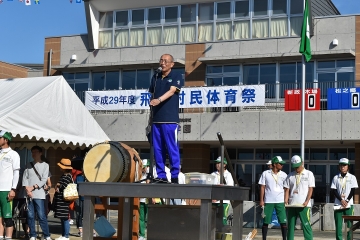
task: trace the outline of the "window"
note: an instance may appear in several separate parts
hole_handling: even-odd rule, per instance
[[[135,25],[143,25],[144,23],[144,9],[140,9],[138,10],[133,10],[132,13],[132,23],[133,27]]]
[[[75,92],[82,102],[85,102],[85,96],[84,92],[89,90],[90,86],[90,77],[88,72],[70,73],[68,73],[64,72],[63,75],[66,80],[70,86]]]
[[[128,11],[118,11],[120,12],[116,12],[116,26],[119,27],[123,27],[128,25]]]
[[[235,16],[236,18],[247,17],[249,16],[249,1],[236,1],[235,4]]]
[[[231,18],[230,17],[230,11],[231,3],[229,2],[225,2],[221,3],[217,3],[217,19]]]
[[[105,13],[101,12],[100,15],[99,27],[102,28],[112,28],[113,26],[113,13],[111,12],[107,12]]]
[[[280,14],[287,14],[287,0],[273,0],[273,15]]]
[[[267,13],[268,7],[268,0],[256,0],[256,2],[254,4],[254,15],[256,16],[265,15],[269,14]]]
[[[217,66],[213,66],[209,65],[211,66],[207,66],[207,86],[228,86],[239,85],[240,81],[240,65],[231,65]]]
[[[101,90],[105,90],[105,73],[103,72],[99,73],[93,73],[92,76],[93,84],[92,89],[95,91]]]
[[[136,70],[130,70],[132,71],[126,70],[122,72],[122,89],[127,90],[131,89],[135,89],[136,79]]]
[[[253,38],[254,39],[286,37],[300,35],[302,20],[302,0],[228,0],[225,2],[216,2],[189,4],[141,9],[134,9],[102,13],[100,13],[99,48],[136,46],[185,43],[219,41],[227,41]]]
[[[182,5],[181,8],[181,21],[184,22],[195,22],[196,20],[196,4],[193,4],[189,5]]]
[[[111,72],[106,72],[106,78],[105,89],[110,90],[118,90],[119,88],[119,71],[115,71]]]
[[[165,10],[165,22],[168,23],[172,23],[177,22],[178,14],[178,8],[177,6],[175,7],[166,7]]]
[[[149,9],[148,14],[148,24],[160,24],[161,16],[161,8],[152,8],[154,9]]]
[[[310,149],[310,160],[326,160],[328,159],[327,152],[327,148],[321,149],[312,149],[314,148]]]
[[[253,160],[254,158],[254,149],[238,149],[238,159],[241,160]]]

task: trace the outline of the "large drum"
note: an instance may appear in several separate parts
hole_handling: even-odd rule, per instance
[[[85,157],[83,166],[86,179],[90,182],[131,182],[138,181],[141,176],[142,162],[137,152],[132,148],[125,144],[118,142],[111,141],[95,144],[89,151]]]

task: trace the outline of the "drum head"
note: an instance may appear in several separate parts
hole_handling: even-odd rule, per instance
[[[96,144],[86,155],[84,161],[83,167],[85,176],[89,182],[116,182],[122,179],[124,174],[127,173],[128,161],[127,156],[120,150],[121,146],[118,144],[111,142]]]

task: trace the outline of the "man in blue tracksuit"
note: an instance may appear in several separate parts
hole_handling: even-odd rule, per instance
[[[159,180],[162,181],[167,182],[165,170],[166,154],[168,152],[171,168],[171,183],[178,183],[178,179],[180,160],[180,156],[177,137],[179,118],[179,95],[181,87],[182,78],[181,74],[172,71],[172,67],[174,66],[174,60],[172,55],[168,54],[163,54],[160,59],[159,64],[162,70],[158,73],[155,73],[151,80],[149,91],[153,95],[150,104],[153,112],[152,127],[152,141],[154,149],[154,154],[156,165],[156,169]]]

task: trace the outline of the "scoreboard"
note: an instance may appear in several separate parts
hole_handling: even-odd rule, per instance
[[[300,111],[301,109],[301,89],[287,89],[289,90],[285,90],[285,111]],[[315,88],[313,89],[306,89],[305,92],[305,110],[320,110],[320,89]]]
[[[330,110],[355,110],[360,109],[359,100],[360,88],[354,88],[329,88],[327,91],[327,109]]]

